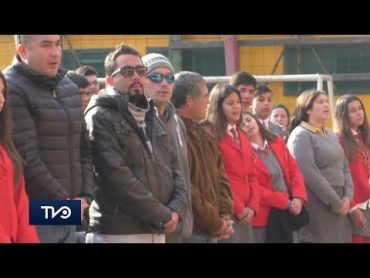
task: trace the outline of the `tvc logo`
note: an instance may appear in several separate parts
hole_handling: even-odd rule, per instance
[[[81,204],[80,200],[30,200],[30,224],[35,225],[81,225]]]

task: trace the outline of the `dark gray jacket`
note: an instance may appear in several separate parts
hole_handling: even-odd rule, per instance
[[[91,154],[81,106],[81,102],[78,89],[65,75],[66,71],[60,69],[56,77],[51,78],[38,74],[22,63],[17,55],[12,65],[4,71],[9,87],[9,100],[12,111],[13,125],[13,139],[16,147],[27,164],[25,171],[26,187],[30,199],[63,199],[79,197],[92,197],[95,183],[92,167]]]
[[[181,234],[182,238],[178,236],[180,234],[176,233],[171,234],[166,238],[166,242],[182,242],[184,238],[188,238],[192,235],[193,225],[193,217],[191,201],[191,183],[187,152],[187,143],[186,128],[183,122],[180,117],[175,114],[175,108],[172,103],[168,103],[165,109],[163,117],[159,117],[166,125],[171,144],[173,144],[176,151],[179,162],[182,175],[187,186],[187,205],[184,217],[182,219],[182,227]]]
[[[158,233],[162,232],[163,224],[171,220],[171,212],[176,211],[182,219],[186,208],[186,187],[180,172],[175,150],[170,144],[166,129],[163,123],[156,117],[154,108],[151,102],[151,108],[146,114],[145,121],[147,128],[147,133],[151,141],[153,149],[153,155],[147,146],[143,132],[139,129],[137,124],[128,109],[128,96],[100,96],[92,98],[85,112],[85,118],[89,132],[91,143],[94,163],[98,184],[96,199],[93,203],[90,210],[90,225],[92,230],[97,230],[106,234],[127,234]]]

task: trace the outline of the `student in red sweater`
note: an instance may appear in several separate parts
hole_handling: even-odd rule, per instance
[[[231,85],[217,84],[212,90],[210,94],[210,102],[207,113],[207,124],[209,124],[213,135],[216,139],[218,144],[218,148],[222,154],[225,171],[230,182],[234,203],[233,209],[234,227],[235,233],[227,240],[220,242],[235,243],[252,243],[253,239],[251,222],[254,216],[258,213],[259,205],[259,188],[254,165],[254,154],[250,143],[246,135],[240,130],[241,118],[241,98],[239,90],[235,87]]]
[[[334,128],[339,137],[339,140],[344,150],[348,160],[354,187],[354,194],[349,211],[352,224],[352,242],[357,243],[370,243],[370,228],[368,224],[370,220],[370,207],[369,159],[370,141],[369,124],[363,103],[357,96],[348,94],[339,97],[336,103],[335,114]]]
[[[273,238],[269,236],[271,230],[267,231],[268,223],[271,221],[275,222],[276,219],[271,220],[270,217],[276,217],[276,210],[288,210],[291,214],[296,215],[300,214],[302,207],[307,201],[307,195],[303,177],[299,168],[295,160],[290,153],[282,138],[263,127],[257,117],[249,112],[244,112],[243,117],[242,130],[246,133],[251,143],[256,156],[254,163],[256,168],[257,178],[259,183],[260,203],[259,212],[252,222],[253,230],[253,239],[254,243],[263,243],[270,242],[289,243],[293,242],[293,233],[285,229],[283,225],[275,225],[272,233],[279,234],[279,240],[275,235]],[[275,209],[273,214],[270,213]]]
[[[29,224],[29,206],[28,197],[25,191],[24,179],[22,173],[23,169],[22,164],[22,160],[15,148],[11,139],[11,120],[6,99],[7,99],[7,86],[5,78],[0,70],[0,243],[39,243],[35,227]]]

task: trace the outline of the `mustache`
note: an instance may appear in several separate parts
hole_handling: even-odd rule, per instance
[[[144,91],[144,85],[139,82],[134,82],[136,83],[132,83],[128,88],[128,91],[130,91],[134,86],[139,85],[142,91]],[[134,91],[139,91],[137,89]]]

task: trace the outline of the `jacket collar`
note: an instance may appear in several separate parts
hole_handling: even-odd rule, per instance
[[[180,117],[182,120],[187,129],[193,129],[194,125],[194,123],[192,119],[184,118],[180,116]]]
[[[288,185],[287,180],[288,175],[287,168],[283,166],[287,164],[287,158],[288,160],[287,154],[288,150],[282,148],[282,144],[286,144],[282,141],[284,140],[277,136],[278,137],[274,140],[270,140],[267,142],[268,146],[272,152],[275,156],[278,162],[281,166],[284,178],[284,179]],[[255,155],[255,160],[260,161],[254,165],[267,175],[270,176],[269,170],[262,160],[262,159],[257,156],[259,155]]]
[[[31,80],[47,90],[51,91],[55,89],[60,81],[62,80],[67,72],[67,70],[59,68],[56,76],[54,77],[50,77],[43,74],[38,73],[31,69],[31,68],[21,61],[20,57],[17,53],[13,61],[13,65],[16,70],[20,72]]]
[[[301,123],[299,125],[305,129],[313,133],[318,133],[323,136],[326,136],[326,133],[325,128],[321,129],[319,129],[311,125],[304,121],[301,121]]]
[[[165,108],[164,112],[163,117],[162,117],[165,122],[167,122],[171,120],[174,116],[176,111],[175,112],[175,108],[174,105],[170,102],[168,102]]]
[[[234,128],[237,130],[239,138],[240,145],[237,145],[233,138],[232,137],[228,132],[229,128],[232,125],[229,125],[227,130],[223,138],[219,143],[222,144],[226,144],[233,148],[239,152],[242,152],[242,150],[245,146],[246,142],[245,143],[241,135],[242,130],[241,132],[238,128]]]

